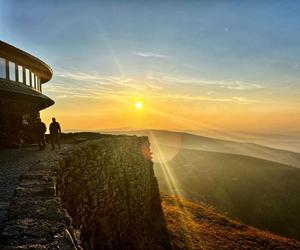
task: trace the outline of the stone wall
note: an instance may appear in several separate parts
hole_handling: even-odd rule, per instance
[[[96,140],[69,146],[56,154],[49,154],[49,158],[31,167],[29,171],[21,177],[20,183],[15,192],[15,196],[10,205],[7,221],[0,237],[0,249],[8,250],[19,249],[77,250],[82,249],[88,250],[93,249],[139,249],[143,250],[170,249],[169,239],[165,224],[157,181],[154,175],[148,140],[146,137],[112,136]]]
[[[154,175],[148,139],[144,137],[128,136],[117,136],[110,138],[104,138],[99,140],[86,142],[61,156],[57,177],[57,191],[73,220],[73,226],[80,231],[81,246],[85,249],[170,249],[168,236],[165,225],[157,181]]]
[[[47,161],[38,163],[33,165],[26,174],[21,177],[19,186],[15,189],[15,195],[10,205],[8,213],[8,220],[5,224],[0,237],[0,249],[7,250],[25,249],[28,250],[76,250],[81,249],[79,244],[77,244],[72,226],[72,219],[64,208],[61,199],[56,194],[55,177],[58,164],[56,160],[49,157]]]

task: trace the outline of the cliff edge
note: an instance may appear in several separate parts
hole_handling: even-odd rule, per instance
[[[157,180],[154,175],[149,144],[147,137],[125,136],[115,136],[85,143],[67,152],[60,161],[60,167],[57,173],[57,192],[68,212],[73,219],[73,226],[80,230],[83,249],[152,249],[170,249],[168,234],[166,229]]]

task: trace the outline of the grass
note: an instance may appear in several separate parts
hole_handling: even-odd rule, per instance
[[[197,204],[182,199],[178,197],[162,194],[162,203],[168,230],[169,230],[172,245],[174,250],[193,249],[249,249],[253,250],[260,249],[300,249],[300,241],[283,237],[266,231],[259,230],[253,227],[242,224],[223,215],[213,208],[201,203]]]
[[[173,159],[164,164],[156,163],[154,167],[161,191],[170,194],[174,194],[197,203],[203,202],[211,205],[219,210],[223,211],[231,217],[244,223],[261,229],[270,231],[288,237],[300,240],[300,215],[299,211],[300,203],[300,169],[295,168],[282,164],[257,158],[233,154],[195,150],[180,149]],[[165,147],[161,147],[160,150],[165,150]]]

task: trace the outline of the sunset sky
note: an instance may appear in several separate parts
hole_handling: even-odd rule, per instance
[[[214,1],[127,1],[24,1],[0,0],[0,39],[24,50],[40,58],[52,67],[54,74],[52,80],[43,86],[43,92],[57,103],[40,114],[48,124],[52,116],[57,117],[64,129],[74,129],[91,130],[126,127],[189,130],[205,130],[265,132],[300,132],[300,1]],[[144,105],[140,110],[135,107],[138,100]]]

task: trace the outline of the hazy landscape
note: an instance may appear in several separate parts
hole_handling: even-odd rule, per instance
[[[169,131],[145,130],[125,132],[129,134],[144,135],[149,136],[153,153],[154,169],[158,179],[161,191],[181,196],[195,202],[203,202],[210,205],[247,224],[271,231],[290,237],[300,239],[300,216],[299,212],[300,202],[299,192],[300,188],[300,154],[293,152],[271,148],[255,144],[230,141],[198,136],[186,133],[173,132]]]
[[[232,140],[241,142],[252,143],[267,146],[273,148],[281,149],[300,153],[300,136],[299,132],[282,132],[272,133],[265,131],[266,132],[257,133],[241,131],[241,132],[236,131],[229,133],[231,132],[222,131],[216,134],[215,132],[203,131],[192,130],[187,132],[189,133],[202,136],[222,138],[226,140]]]

